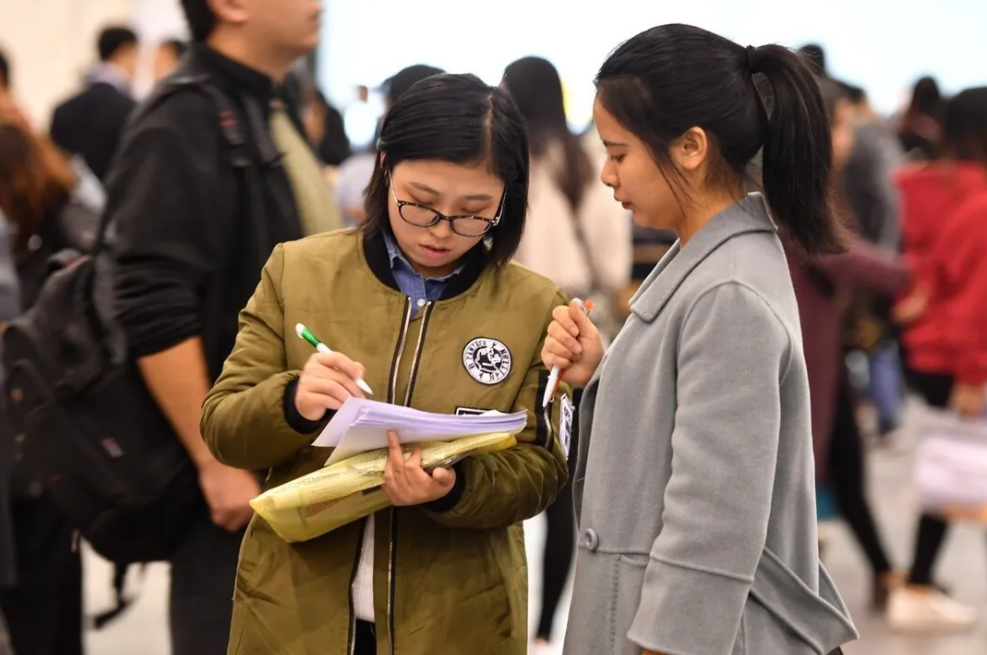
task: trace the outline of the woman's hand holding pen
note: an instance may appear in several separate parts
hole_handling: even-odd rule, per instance
[[[396,507],[420,505],[434,501],[444,497],[452,490],[456,480],[456,471],[446,468],[436,468],[431,474],[422,468],[422,452],[417,447],[407,460],[397,434],[393,430],[389,434],[389,455],[384,471],[383,489],[391,504]]]
[[[356,380],[362,379],[365,374],[364,366],[351,360],[343,354],[336,352],[328,354],[317,352],[311,355],[301,373],[295,395],[295,406],[301,416],[311,421],[318,421],[324,416],[327,410],[337,411],[349,397],[363,398],[364,394],[357,385]]]
[[[563,372],[563,379],[577,387],[584,387],[593,376],[603,357],[604,349],[599,331],[577,302],[573,301],[569,306],[557,307],[553,313],[553,322],[549,325],[542,353],[542,361],[550,369],[557,365]]]

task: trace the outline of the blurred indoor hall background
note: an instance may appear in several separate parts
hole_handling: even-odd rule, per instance
[[[924,370],[941,401],[910,377],[909,332],[921,346],[969,355],[987,373],[987,268],[967,257],[968,268],[953,276],[965,329],[953,329],[934,266],[954,272],[952,253],[987,234],[969,234],[987,223],[987,5],[983,0],[829,0],[695,0],[679,3],[620,0],[579,4],[560,0],[502,0],[467,13],[457,0],[325,0],[320,29],[313,9],[309,26],[322,43],[296,63],[277,102],[264,98],[273,115],[261,128],[301,171],[312,203],[326,215],[307,235],[366,219],[363,193],[376,162],[382,115],[416,81],[437,72],[472,73],[512,94],[529,125],[532,176],[525,240],[514,259],[556,282],[569,296],[600,299],[592,317],[611,338],[630,312],[628,301],[674,240],[673,231],[632,225],[631,214],[598,179],[607,157],[592,123],[596,70],[618,43],[654,25],[681,22],[707,28],[746,46],[776,43],[801,51],[814,66],[830,119],[840,212],[854,230],[853,259],[789,261],[799,306],[810,379],[822,554],[861,632],[861,640],[846,647],[846,655],[982,655],[987,653],[987,533],[983,524],[957,524],[937,557],[944,526],[928,518],[921,523],[914,463],[923,435],[915,427],[916,397],[976,418],[983,417],[987,383]],[[0,138],[34,144],[42,160],[66,182],[57,202],[84,190],[97,198],[117,141],[130,113],[190,50],[181,0],[0,0]],[[84,631],[88,655],[169,655],[169,565],[131,568],[126,587],[137,601],[105,629]],[[549,529],[543,515],[526,523],[532,639],[553,622],[538,614],[543,597],[557,598],[572,550],[571,513],[560,512]],[[12,227],[7,263],[22,300],[5,322],[27,310],[23,265],[38,249],[28,232],[62,211],[8,195],[1,185],[0,228]],[[86,617],[113,608],[113,567],[82,546]],[[531,655],[560,655],[572,580],[558,603],[552,641],[532,644]],[[31,177],[15,149],[0,141],[0,183]],[[931,244],[957,205],[974,207],[951,242],[934,250]],[[74,113],[72,129],[64,129],[68,99],[88,101],[93,88],[111,97]],[[56,554],[71,560],[70,527],[52,504],[53,519],[62,528]],[[18,588],[4,580],[4,540],[0,538],[0,587]],[[134,213],[142,220],[159,205],[156,197]],[[818,391],[814,374],[821,370],[834,388]],[[21,218],[38,205],[37,226]],[[199,402],[185,405],[197,427]],[[910,280],[881,286],[880,277]],[[7,248],[8,233],[0,229],[0,247]],[[240,537],[222,534],[235,549]],[[238,509],[247,517],[246,494]]]

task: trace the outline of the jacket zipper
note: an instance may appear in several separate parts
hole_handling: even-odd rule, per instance
[[[555,404],[551,403],[543,409],[543,417],[546,428],[546,442],[545,446],[550,452],[552,448],[554,435],[551,417],[552,406]]]
[[[421,357],[423,344],[433,307],[434,303],[430,301],[425,305],[421,328],[416,346],[415,353],[409,377],[409,381],[403,406],[410,407],[411,401]]]
[[[391,511],[388,570],[388,598],[387,611],[390,655],[395,655],[395,626],[393,604],[395,593],[394,571],[396,559],[396,553],[395,549],[397,514],[392,506]],[[422,319],[422,323],[415,349],[404,404],[406,406],[410,406],[415,380],[420,362],[425,335],[434,303],[430,301],[426,304]],[[396,379],[397,368],[395,368],[395,383]]]
[[[410,323],[412,315],[412,302],[410,297],[406,297],[405,312],[398,343],[395,350],[392,362],[392,367],[390,384],[388,390],[387,402],[393,404],[395,400],[397,379],[400,365],[400,360],[406,343],[407,333]]]
[[[388,573],[387,619],[389,648],[390,654],[394,655],[394,634],[393,601],[394,579],[393,580],[394,558],[395,526],[396,516],[393,506],[390,513]],[[397,381],[401,357],[406,344],[408,330],[412,315],[412,300],[409,295],[406,299],[405,314],[398,344],[394,354],[391,378],[388,393],[388,403],[394,403],[397,392]]]

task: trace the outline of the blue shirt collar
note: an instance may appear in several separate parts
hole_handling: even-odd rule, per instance
[[[389,229],[382,230],[390,266],[392,271],[401,266],[421,277],[408,260],[397,244]],[[449,274],[445,276],[432,278],[428,278],[428,281],[441,282],[445,282],[454,277],[462,271],[464,266],[464,259],[461,259],[457,267]]]

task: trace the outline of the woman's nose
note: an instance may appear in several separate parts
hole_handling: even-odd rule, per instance
[[[613,188],[617,187],[618,178],[611,164],[608,162],[601,168],[600,178],[603,184],[608,187]]]
[[[453,234],[451,227],[451,222],[447,220],[439,220],[436,224],[430,227],[429,230],[435,237],[441,238],[445,238]]]

